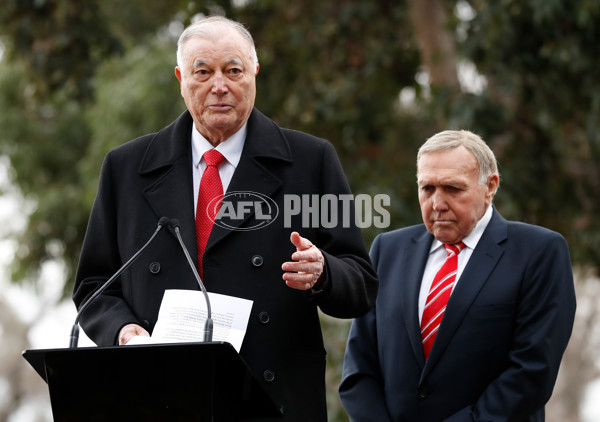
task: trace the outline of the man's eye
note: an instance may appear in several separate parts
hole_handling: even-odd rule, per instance
[[[464,189],[460,187],[454,186],[448,186],[444,188],[444,190],[445,192],[450,195],[459,195],[464,192]]]

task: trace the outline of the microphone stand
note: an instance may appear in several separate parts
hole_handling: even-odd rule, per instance
[[[112,284],[116,278],[120,276],[138,257],[153,240],[162,229],[170,220],[166,217],[162,217],[159,221],[156,229],[150,238],[116,273],[88,298],[88,299],[79,309],[71,331],[69,348],[77,348],[79,337],[79,320],[84,311],[88,308],[90,304]]]
[[[207,318],[205,323],[204,338],[204,342],[211,342],[213,334],[213,324],[211,306],[207,291],[202,281],[186,247],[180,234],[179,223],[177,219],[172,219],[170,225],[173,229],[178,240],[181,246],[191,269],[204,296],[207,309]]]

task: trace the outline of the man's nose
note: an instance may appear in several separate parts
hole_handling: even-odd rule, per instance
[[[443,193],[439,192],[437,189],[432,198],[433,209],[436,211],[445,210],[447,207],[447,203]]]
[[[226,80],[225,82],[224,76],[221,72],[217,72],[214,77],[212,90],[214,94],[221,95],[228,91],[227,90]]]

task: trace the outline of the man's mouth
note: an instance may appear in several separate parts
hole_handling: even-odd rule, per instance
[[[232,108],[232,106],[227,104],[213,104],[208,107],[209,109],[219,111],[223,111],[228,110]]]

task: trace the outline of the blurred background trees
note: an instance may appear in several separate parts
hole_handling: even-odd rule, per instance
[[[491,145],[500,163],[502,182],[495,203],[504,216],[546,226],[562,233],[569,243],[579,282],[593,278],[600,264],[600,82],[600,0],[407,0],[339,0],[334,2],[311,0],[232,0],[152,2],[137,0],[0,0],[0,157],[7,166],[10,184],[18,188],[26,201],[27,222],[21,231],[3,223],[0,236],[18,243],[10,270],[13,282],[35,284],[45,263],[58,260],[64,269],[64,293],[69,295],[103,156],[111,148],[137,136],[160,129],[185,110],[174,75],[176,38],[187,24],[205,14],[224,14],[245,24],[255,37],[261,67],[257,82],[257,107],[279,124],[327,138],[336,146],[354,193],[390,194],[391,229],[420,222],[415,183],[415,157],[418,146],[434,133],[447,128],[466,128],[479,134]],[[586,300],[572,343],[581,342],[559,381],[583,384],[597,373],[589,334],[597,327],[597,301]],[[349,322],[323,318],[330,364],[328,373],[330,421],[347,421],[336,392]],[[583,388],[557,388],[556,420],[577,422]],[[381,229],[369,228],[363,231],[367,246]],[[595,297],[588,281],[585,294]],[[587,374],[588,380],[567,375]]]

